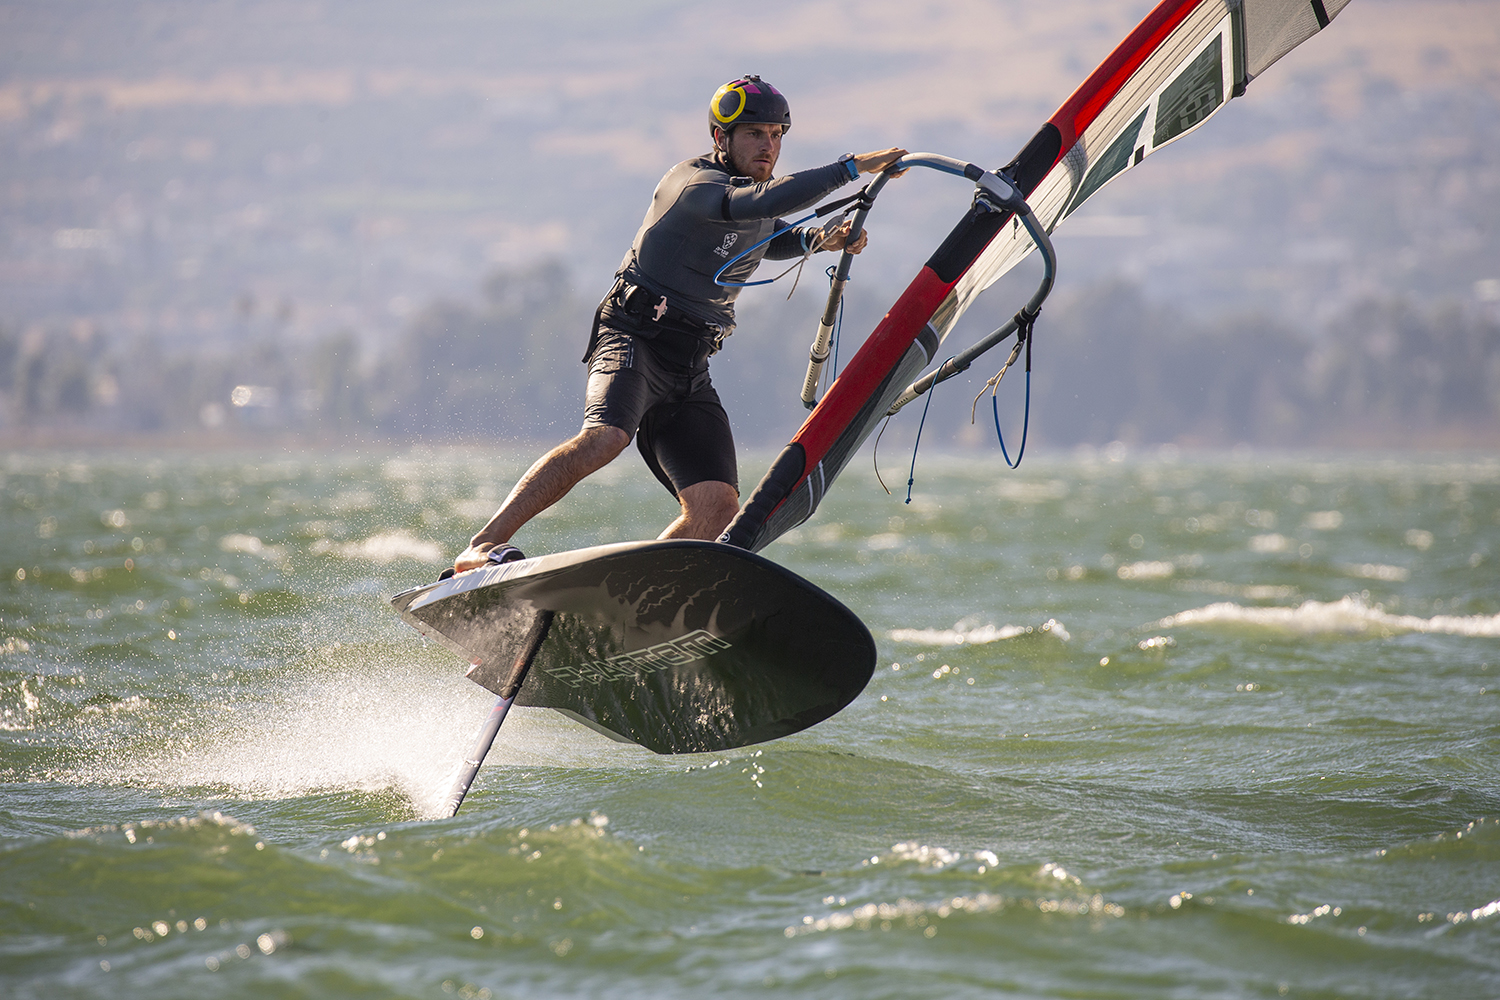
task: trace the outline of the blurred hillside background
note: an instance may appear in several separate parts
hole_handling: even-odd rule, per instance
[[[13,444],[150,434],[198,441],[259,435],[517,442],[556,439],[577,427],[586,326],[664,170],[708,146],[704,107],[717,84],[757,71],[789,95],[796,124],[784,147],[781,172],[827,162],[842,152],[900,145],[1002,166],[1152,5],[1142,0],[767,1],[749,8],[665,0],[547,4],[509,0],[5,0],[0,3],[0,438]],[[1032,435],[1039,444],[1500,445],[1500,3],[1447,0],[1355,0],[1327,31],[1293,52],[1201,130],[1111,184],[1059,230],[1060,284],[1038,327]],[[795,397],[825,286],[818,266],[788,303],[785,284],[742,295],[739,330],[714,368],[742,444],[779,444],[806,415]],[[891,185],[871,220],[872,244],[856,269],[845,320],[847,356],[966,208],[969,185],[922,171]],[[987,293],[950,342],[961,347],[1014,312],[1038,274],[1033,260]],[[973,443],[968,404],[983,376],[940,388],[924,440]],[[1008,415],[1019,421],[1019,382],[1006,384]]]

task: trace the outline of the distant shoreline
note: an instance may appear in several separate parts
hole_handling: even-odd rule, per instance
[[[74,427],[0,428],[0,448],[7,452],[111,449],[181,451],[289,450],[305,451],[374,450],[398,452],[413,448],[534,450],[539,454],[558,442],[554,440],[451,435],[394,437],[390,435],[277,431],[198,431],[126,432]],[[1500,459],[1500,428],[1457,427],[1390,434],[1372,428],[1366,432],[1317,434],[1296,445],[1279,442],[1233,442],[1196,440],[1186,435],[1176,441],[1124,442],[1127,455],[1138,458],[1171,449],[1184,458],[1229,454],[1244,451],[1257,454],[1371,453],[1428,451],[1446,454],[1492,452]],[[1105,453],[1116,441],[1060,443],[1033,439],[1031,455],[1052,457],[1083,452]],[[997,450],[992,441],[935,440],[924,438],[923,454],[974,454]],[[780,449],[783,441],[739,442],[739,454]],[[881,450],[887,457],[910,446],[887,441]]]

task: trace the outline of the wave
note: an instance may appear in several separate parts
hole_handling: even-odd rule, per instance
[[[1230,602],[1222,602],[1183,612],[1159,620],[1154,626],[1164,628],[1205,625],[1234,625],[1266,628],[1301,634],[1365,634],[1388,635],[1411,632],[1481,637],[1500,637],[1500,616],[1462,616],[1440,615],[1427,618],[1389,613],[1380,606],[1370,606],[1358,597],[1349,596],[1334,602],[1305,601],[1298,607],[1247,607]]]
[[[1046,634],[1064,642],[1072,638],[1062,624],[1053,618],[1039,626],[1006,625],[998,627],[992,624],[966,628],[963,622],[956,623],[951,629],[893,629],[889,634],[891,641],[919,645],[944,645],[983,644],[1035,634]]]
[[[315,540],[308,550],[315,555],[332,554],[343,558],[370,561],[382,566],[400,559],[408,559],[430,564],[440,564],[445,561],[443,548],[435,542],[420,539],[405,531],[398,530],[377,534],[359,542],[338,543],[325,539]]]

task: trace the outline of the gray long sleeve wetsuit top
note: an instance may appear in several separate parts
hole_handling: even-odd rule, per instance
[[[654,296],[665,295],[671,304],[704,321],[731,330],[734,324],[734,303],[740,288],[715,285],[713,276],[728,260],[787,224],[778,217],[806,209],[851,180],[848,168],[841,161],[762,182],[732,174],[717,155],[695,157],[674,166],[657,185],[649,210],[618,273],[625,282],[642,286]],[[802,228],[788,230],[739,261],[722,278],[744,283],[764,258],[785,259],[803,254]]]

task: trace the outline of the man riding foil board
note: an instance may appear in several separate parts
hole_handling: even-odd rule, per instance
[[[734,300],[763,258],[784,259],[845,248],[850,222],[825,234],[815,227],[790,227],[780,217],[809,207],[863,173],[880,173],[907,153],[899,148],[842,157],[828,165],[773,178],[784,135],[791,127],[790,107],[781,92],[752,74],[719,87],[709,106],[714,152],[678,163],[659,181],[644,220],[597,314],[583,362],[589,365],[583,429],[535,462],[453,564],[455,573],[523,558],[510,540],[521,527],[623,451],[633,436],[649,468],[679,501],[682,512],[658,537],[715,540],[739,510],[737,465],[729,421],[711,381],[707,362],[735,327]],[[774,239],[744,256],[716,282],[716,274],[730,259],[774,233]],[[847,249],[857,254],[867,241],[864,232]]]

